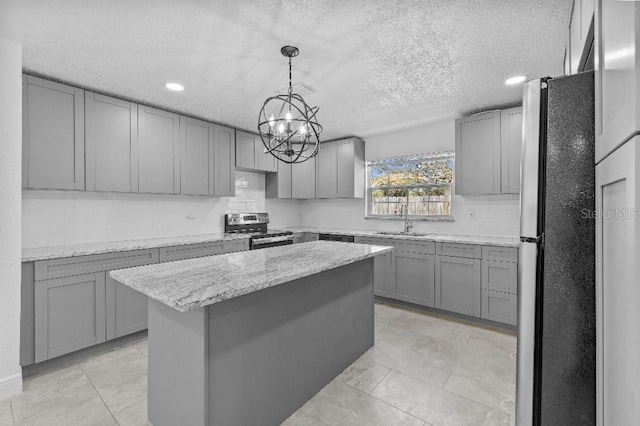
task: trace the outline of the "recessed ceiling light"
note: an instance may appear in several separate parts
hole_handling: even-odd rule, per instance
[[[514,85],[519,84],[525,81],[527,77],[523,75],[519,76],[517,76],[510,78],[505,81],[505,84],[510,85]]]
[[[185,88],[181,85],[176,83],[168,83],[164,86],[169,89],[175,91],[183,91],[184,89]]]

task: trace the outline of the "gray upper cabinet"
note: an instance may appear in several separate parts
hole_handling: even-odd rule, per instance
[[[475,259],[442,256],[438,256],[436,261],[435,278],[435,307],[442,309],[467,315],[479,317],[481,312],[481,260]]]
[[[337,198],[338,193],[337,188],[337,171],[336,148],[335,143],[321,143],[316,158],[316,198]]]
[[[179,115],[146,106],[140,106],[138,111],[139,137],[138,145],[139,149],[139,191],[147,193],[162,193],[167,194],[180,193],[180,149],[179,126]]]
[[[456,156],[455,179],[455,191],[457,195],[472,195],[499,194],[501,190],[500,181],[500,136],[501,126],[500,119],[501,115],[500,111],[491,111],[464,118],[457,119],[455,123],[455,144]]]
[[[214,196],[235,196],[235,150],[236,144],[235,131],[227,127],[215,125],[214,168]]]
[[[364,141],[358,138],[349,138],[320,144],[316,162],[316,198],[364,198],[365,173],[364,152]]]
[[[273,172],[277,172],[277,159],[269,153],[264,153],[264,146],[259,135],[254,134],[242,131],[236,131],[236,168],[249,171]]]
[[[29,188],[75,190],[85,189],[84,149],[85,145],[84,112],[84,90],[30,76],[23,75],[23,186]]]
[[[487,195],[496,194],[519,193],[520,183],[520,162],[522,139],[522,107],[516,107],[501,111],[491,111],[456,120],[455,125],[456,133],[455,137],[456,155],[455,180],[455,191],[457,195]]]
[[[188,195],[200,195],[204,196],[213,195],[214,189],[215,125],[210,123],[182,116],[180,117],[181,175],[181,186],[180,193]]]
[[[523,124],[522,107],[517,107],[501,111],[501,193],[520,194],[520,165],[523,135]]]
[[[316,164],[315,157],[304,162],[295,164],[292,165],[291,178],[291,197],[298,199],[312,199],[316,197]]]
[[[91,191],[138,192],[138,108],[137,104],[87,91],[85,95],[85,114],[86,190]]]
[[[265,176],[265,198],[273,198],[288,199],[292,198],[292,164],[290,164],[278,161],[277,168],[277,173],[270,173]]]

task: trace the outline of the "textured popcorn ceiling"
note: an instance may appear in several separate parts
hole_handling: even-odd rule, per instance
[[[324,127],[323,140],[350,135],[364,136],[393,129],[445,120],[486,109],[511,105],[521,101],[521,87],[506,87],[503,80],[518,73],[534,77],[561,75],[572,0],[411,0],[401,1],[299,0],[226,1],[74,0],[0,0],[0,36],[22,41],[24,70],[241,128],[255,131],[258,114],[264,99],[287,85],[287,61],[279,52],[281,45],[290,44],[300,48],[301,54],[293,60],[293,79],[315,87],[318,92],[305,97],[307,103],[320,106],[319,119]],[[185,92],[169,92],[163,85],[169,81],[183,83]]]

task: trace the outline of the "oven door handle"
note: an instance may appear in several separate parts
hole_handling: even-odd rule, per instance
[[[255,238],[252,240],[252,244],[255,245],[259,245],[280,242],[287,241],[291,240],[292,242],[294,238],[293,235],[288,235],[284,236],[269,237],[261,238]]]

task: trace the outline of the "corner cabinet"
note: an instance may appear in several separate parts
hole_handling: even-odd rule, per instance
[[[85,165],[84,90],[31,76],[23,75],[23,187],[40,189],[85,190]]]
[[[365,154],[364,141],[358,138],[350,138],[320,144],[316,162],[316,198],[363,198],[365,182]]]
[[[140,106],[138,113],[139,136],[138,145],[139,173],[139,192],[148,193],[180,194],[180,149],[179,126],[179,115],[146,106]]]
[[[459,119],[455,123],[455,146],[456,156],[455,179],[455,189],[456,195],[487,195],[496,194],[519,193],[520,181],[520,154],[522,142],[522,107],[517,107],[501,111],[490,111]]]
[[[640,1],[618,1],[596,0],[595,47],[596,58],[595,63],[596,111],[595,133],[596,137],[595,154],[596,164],[622,144],[640,133],[640,51]]]
[[[236,131],[236,158],[235,165],[237,169],[247,171],[270,172],[277,172],[277,165],[278,161],[274,156],[269,153],[264,152],[264,145],[259,135],[242,131]]]
[[[138,104],[86,91],[85,96],[85,141],[86,163],[86,191],[138,192]]]
[[[269,173],[265,176],[265,194],[266,198],[274,198],[287,199],[291,198],[298,199],[311,199],[316,198],[316,164],[315,157],[301,163],[289,164],[278,161],[276,174]]]

